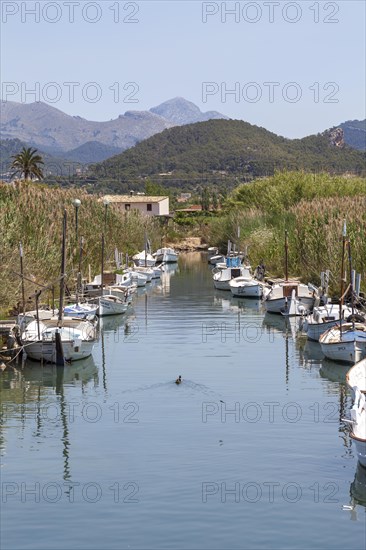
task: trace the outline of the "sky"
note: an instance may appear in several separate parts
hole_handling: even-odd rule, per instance
[[[27,103],[43,101],[69,114],[97,121],[110,120],[129,110],[147,110],[177,95],[195,103],[204,111],[216,110],[234,119],[241,119],[289,138],[296,138],[323,131],[344,121],[365,118],[366,75],[365,42],[365,2],[361,0],[321,1],[282,1],[204,2],[196,0],[174,1],[88,1],[78,0],[25,2],[1,0],[1,100]]]

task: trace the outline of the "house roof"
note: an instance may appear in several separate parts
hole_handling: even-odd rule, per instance
[[[170,198],[167,196],[158,196],[136,195],[107,195],[103,196],[101,200],[107,200],[111,203],[126,203],[130,204],[135,203],[157,203]]]

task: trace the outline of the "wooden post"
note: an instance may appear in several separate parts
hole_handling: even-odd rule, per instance
[[[23,260],[23,251],[22,244],[20,241],[19,245],[20,261],[21,280],[22,296],[22,309],[23,317],[25,314],[25,296],[24,279]]]
[[[285,230],[285,277],[286,283],[288,280],[288,232],[289,231]]]
[[[61,265],[60,291],[59,309],[58,318],[59,326],[61,326],[63,318],[63,309],[65,289],[66,265],[66,241],[67,219],[67,215],[66,210],[64,211],[63,224],[62,246]]]
[[[102,235],[101,260],[101,296],[103,296],[104,277],[104,232]]]
[[[343,306],[344,296],[343,298],[344,290],[344,274],[345,276],[344,269],[344,261],[346,241],[347,232],[346,221],[345,219],[343,224],[342,241],[342,247],[341,270],[341,285],[340,290],[341,294],[340,299],[340,309],[339,313],[340,317],[340,342],[342,339],[342,320]]]

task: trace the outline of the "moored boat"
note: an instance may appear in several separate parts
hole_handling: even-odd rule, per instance
[[[351,419],[347,420],[352,426],[351,438],[355,444],[357,457],[361,465],[366,467],[366,358],[352,367],[348,372],[346,376],[347,383],[352,389],[354,396],[354,402],[350,413]]]
[[[167,247],[163,247],[163,248],[158,249],[153,255],[156,261],[156,263],[176,263],[178,260],[178,253],[172,248]]]
[[[314,307],[313,312],[306,317],[303,326],[303,330],[306,332],[308,340],[319,341],[320,336],[330,328],[338,324],[340,319],[340,310],[341,312],[341,317],[344,321],[352,315],[352,311],[349,306],[336,304],[327,304],[324,306],[318,306]]]
[[[332,327],[320,336],[319,341],[323,353],[326,357],[335,361],[350,363],[356,363],[366,356],[366,323],[352,323],[343,323]]]

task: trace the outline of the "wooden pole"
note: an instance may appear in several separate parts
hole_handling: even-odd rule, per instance
[[[105,247],[104,238],[104,232],[102,235],[101,260],[101,296],[103,296],[104,277],[104,245]]]
[[[23,251],[22,244],[20,241],[19,245],[20,261],[21,282],[22,294],[22,309],[23,317],[25,314],[25,296],[24,279],[23,260]]]
[[[340,317],[340,340],[342,340],[342,318],[343,308],[344,296],[343,298],[344,290],[344,274],[345,276],[344,269],[344,261],[346,241],[347,231],[346,225],[346,221],[345,219],[343,224],[342,241],[342,248],[341,269],[341,273],[340,290],[341,294],[340,301],[340,309],[339,313]]]
[[[58,317],[59,327],[62,323],[63,317],[63,309],[65,290],[66,265],[66,242],[67,220],[67,214],[65,209],[63,219],[62,249],[61,260],[61,270],[60,287],[60,291],[59,310]]]
[[[349,269],[350,281],[351,301],[352,319],[353,329],[355,324],[354,317],[354,279],[352,271],[352,265],[351,248],[351,244],[349,239],[348,241],[348,253]]]
[[[285,230],[285,277],[286,283],[288,280],[288,232],[289,231]]]

